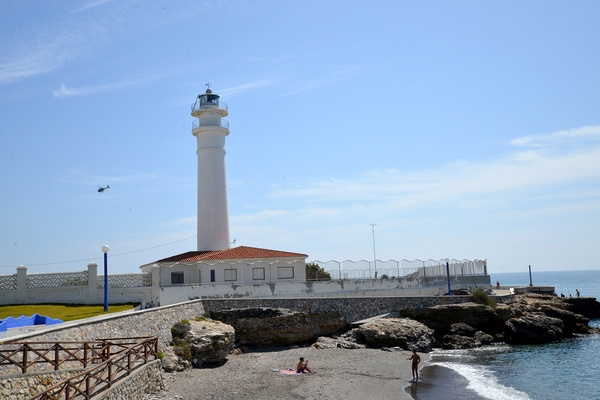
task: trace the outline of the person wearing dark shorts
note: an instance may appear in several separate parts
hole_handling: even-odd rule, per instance
[[[310,373],[314,373],[309,369],[308,364],[308,360],[304,361],[304,358],[300,356],[300,360],[298,364],[297,363],[296,373],[303,373],[307,372]]]
[[[410,382],[414,382],[418,381],[418,366],[420,362],[420,357],[417,353],[416,350],[412,350],[413,354],[406,360],[412,360],[412,372],[413,380]]]

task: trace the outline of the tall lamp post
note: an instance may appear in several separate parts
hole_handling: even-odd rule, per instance
[[[375,280],[377,277],[377,271],[376,256],[375,243],[374,226],[378,225],[375,223],[369,223],[370,226],[371,224],[372,230],[373,246],[374,262]]]
[[[448,296],[450,296],[452,295],[451,288],[450,279],[449,262],[449,258],[447,258],[445,259],[446,263],[447,280],[448,290]]]
[[[107,274],[108,276],[107,265],[107,254],[109,250],[109,246],[108,245],[104,245],[102,246],[102,250],[104,253],[104,312],[108,311],[108,281]]]

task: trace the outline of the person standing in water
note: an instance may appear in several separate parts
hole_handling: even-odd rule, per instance
[[[412,349],[413,354],[406,360],[412,360],[412,372],[413,380],[410,382],[414,382],[418,381],[418,363],[419,365],[421,359],[419,355],[417,354],[416,350]]]

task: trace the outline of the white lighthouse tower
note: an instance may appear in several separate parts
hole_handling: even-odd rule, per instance
[[[196,118],[192,126],[192,133],[197,139],[198,171],[198,203],[197,226],[197,251],[203,251],[224,250],[229,249],[230,242],[227,193],[225,159],[225,137],[229,135],[229,121],[221,119],[228,115],[227,105],[219,101],[220,96],[213,93],[209,86],[205,94],[200,94],[192,106],[191,115]]]

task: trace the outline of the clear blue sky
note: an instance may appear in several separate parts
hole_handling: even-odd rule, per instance
[[[0,274],[15,274],[17,265],[27,265],[30,273],[84,270],[88,262],[102,260],[101,246],[108,243],[110,273],[136,273],[140,265],[196,248],[196,143],[191,131],[190,106],[208,81],[229,107],[230,134],[226,144],[231,239],[242,245],[305,253],[313,260],[373,259],[372,223],[378,259],[487,259],[490,272],[538,270],[600,269],[600,2],[596,1],[291,1],[1,1],[0,2],[0,203]],[[98,194],[98,185],[111,188]]]

